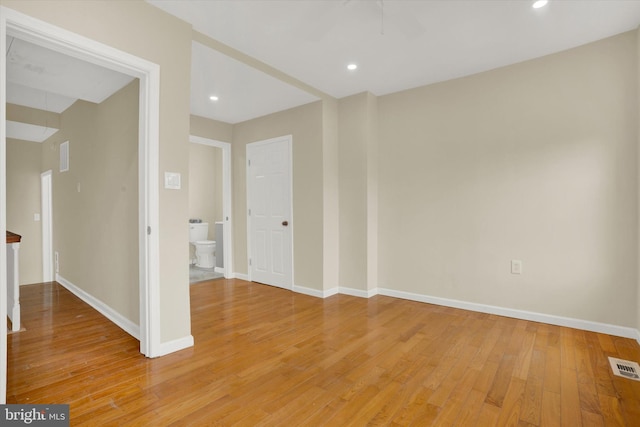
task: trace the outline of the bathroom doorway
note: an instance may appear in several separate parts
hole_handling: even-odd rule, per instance
[[[216,242],[214,255],[215,259],[213,267],[201,268],[195,265],[190,265],[190,283],[219,277],[233,278],[233,271],[232,246],[233,241],[231,219],[231,143],[224,142],[192,135],[189,140],[192,145],[190,151],[193,155],[193,163],[190,158],[189,199],[189,213],[192,221],[202,221],[208,224],[208,239]],[[196,261],[195,246],[190,244],[190,260]]]

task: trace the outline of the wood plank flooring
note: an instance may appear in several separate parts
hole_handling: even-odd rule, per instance
[[[272,426],[362,426],[366,425],[469,426],[640,426],[640,383],[612,375],[607,355],[640,362],[640,347],[635,340],[380,296],[364,299],[339,294],[324,300],[246,281],[225,279],[191,285],[192,331],[196,346],[158,359],[146,359],[138,353],[138,342],[56,283],[21,287],[22,318],[27,331],[9,335],[8,403],[70,403],[71,425],[201,426],[210,425]]]

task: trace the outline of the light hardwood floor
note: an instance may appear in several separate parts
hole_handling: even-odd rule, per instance
[[[8,403],[70,403],[71,425],[202,426],[206,425],[279,426],[411,425],[426,426],[640,426],[640,383],[611,375],[607,355],[640,362],[640,347],[635,340],[380,296],[364,299],[339,294],[324,300],[242,280],[219,280],[191,285],[192,331],[196,346],[158,359],[146,359],[137,352],[139,343],[56,283],[21,287],[22,318],[27,331],[9,335]]]

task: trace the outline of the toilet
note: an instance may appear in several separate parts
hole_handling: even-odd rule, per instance
[[[208,223],[204,222],[199,223],[189,223],[189,242],[195,246],[196,260],[196,267],[205,268],[215,268],[215,254],[216,242],[211,240],[207,240],[208,234]]]

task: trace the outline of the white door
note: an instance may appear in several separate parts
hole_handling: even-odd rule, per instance
[[[289,289],[293,288],[293,266],[292,245],[293,229],[291,195],[292,182],[291,177],[291,135],[253,143],[247,145],[247,188],[249,267],[249,276],[250,280]]]

